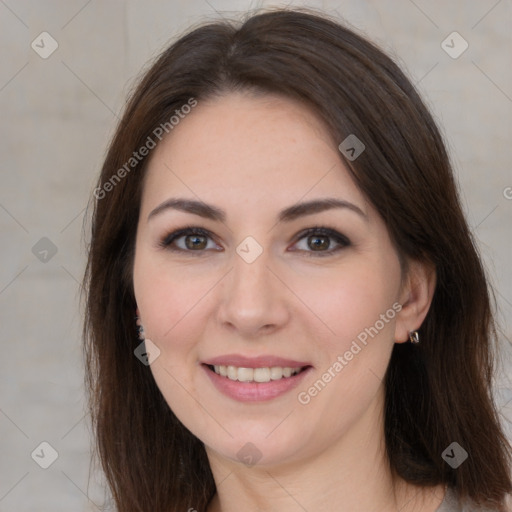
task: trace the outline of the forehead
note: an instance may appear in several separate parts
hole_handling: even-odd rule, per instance
[[[211,100],[201,102],[175,126],[154,151],[149,162],[145,184],[144,196],[152,204],[167,199],[169,194],[179,194],[189,197],[195,195],[204,200],[241,202],[271,208],[273,202],[286,203],[328,194],[358,200],[363,203],[364,199],[344,165],[334,140],[313,109],[291,99],[273,95],[255,96],[243,93],[233,93]]]

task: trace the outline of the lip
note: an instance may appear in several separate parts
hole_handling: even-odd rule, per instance
[[[241,402],[257,402],[268,401],[283,395],[290,391],[297,386],[312,369],[312,365],[301,365],[308,367],[296,375],[278,380],[263,383],[234,381],[226,377],[219,375],[210,369],[208,365],[204,363],[201,367],[219,392],[232,399]],[[254,366],[244,366],[248,368],[262,367],[255,364]],[[293,367],[301,366],[300,364],[295,366],[295,361]],[[272,366],[281,366],[279,363]],[[254,358],[250,361],[254,363]]]
[[[294,368],[312,366],[309,362],[299,361],[294,360],[271,355],[265,356],[249,357],[237,354],[227,354],[202,361],[203,364],[213,366],[217,365],[232,366],[248,368],[281,367],[290,367]]]

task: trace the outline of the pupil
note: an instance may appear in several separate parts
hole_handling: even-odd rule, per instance
[[[191,235],[186,238],[186,244],[187,248],[191,249],[204,248],[205,244],[205,237],[201,235]],[[199,243],[195,243],[198,242],[199,240]]]
[[[324,249],[328,248],[329,244],[329,242],[328,237],[322,236],[314,236],[309,239],[314,241],[313,245],[312,243],[312,248],[316,250],[319,249]],[[316,242],[320,241],[320,243]]]

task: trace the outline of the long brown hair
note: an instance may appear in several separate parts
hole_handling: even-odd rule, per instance
[[[193,97],[197,102],[237,90],[281,94],[311,105],[337,141],[355,133],[367,148],[355,161],[343,158],[355,181],[385,222],[399,255],[405,260],[420,260],[435,265],[437,284],[431,307],[420,331],[421,345],[395,344],[386,376],[385,439],[392,471],[410,483],[428,487],[442,483],[454,488],[460,497],[504,511],[506,494],[511,492],[510,446],[502,431],[491,393],[496,335],[491,302],[483,267],[462,211],[447,152],[435,123],[410,81],[392,60],[370,42],[331,19],[308,10],[277,10],[251,16],[239,25],[221,21],[197,27],[166,49],[146,72],[129,101],[106,156],[95,196],[89,257],[85,276],[86,306],[84,345],[87,390],[98,455],[119,512],[167,512],[194,509],[203,512],[216,489],[203,444],[176,419],[155,383],[149,367],[142,364],[132,353],[139,342],[133,318],[136,306],[132,282],[132,266],[143,179],[148,157],[130,160],[162,124]],[[441,453],[455,441],[468,452],[468,459],[455,470],[445,462]]]

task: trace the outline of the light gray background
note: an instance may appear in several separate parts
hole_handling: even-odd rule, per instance
[[[114,0],[32,0],[0,0],[0,131],[0,227],[1,239],[0,292],[0,329],[3,355],[0,359],[0,511],[94,511],[105,501],[101,473],[89,471],[89,428],[84,413],[80,329],[79,286],[85,262],[82,229],[85,208],[126,95],[145,63],[192,24],[222,16],[236,16],[236,12],[282,3],[218,0],[160,1]],[[511,229],[512,207],[511,139],[512,88],[512,6],[510,1],[349,0],[287,4],[319,7],[338,15],[393,54],[418,85],[445,133],[459,179],[468,216],[490,274],[499,304],[504,366],[497,378],[497,397],[503,414],[511,418],[510,344],[512,339],[512,308]],[[45,440],[58,452],[58,459],[45,471],[31,458],[31,452]],[[42,59],[30,46],[43,30],[49,32],[60,46],[48,59]],[[440,43],[455,30],[470,44],[467,50],[455,60],[444,51]],[[51,240],[58,252],[44,263],[31,250],[43,236]]]

